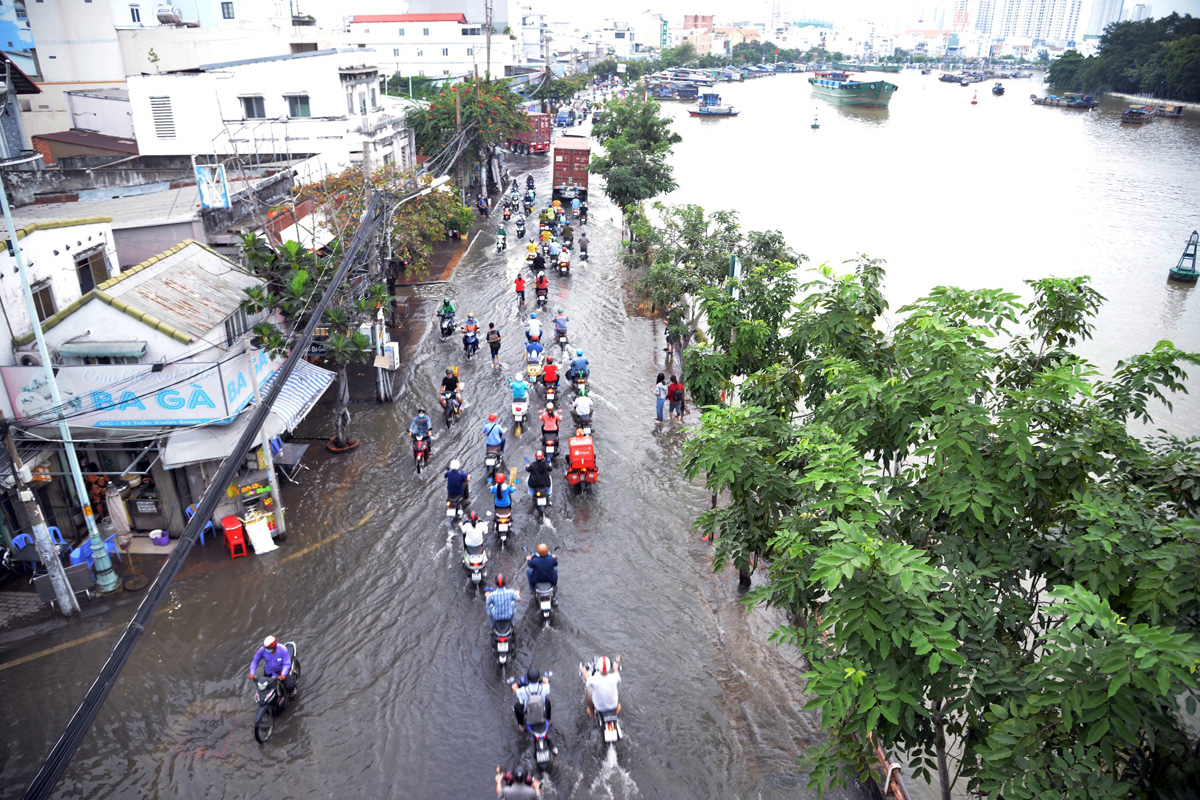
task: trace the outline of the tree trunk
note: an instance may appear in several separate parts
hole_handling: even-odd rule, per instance
[[[941,800],[951,800],[951,784],[947,756],[945,738],[945,723],[940,711],[945,701],[938,699],[934,705],[935,714],[933,718],[936,734],[936,755],[939,781],[941,789]]]

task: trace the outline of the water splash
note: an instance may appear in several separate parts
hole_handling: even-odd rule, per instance
[[[621,767],[618,762],[616,744],[609,744],[604,759],[601,763],[599,772],[590,785],[589,790],[589,798],[606,798],[613,800],[632,797],[640,795],[640,791],[630,772]]]

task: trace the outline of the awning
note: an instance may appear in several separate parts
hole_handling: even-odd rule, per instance
[[[147,352],[147,341],[128,341],[112,342],[90,341],[77,341],[62,344],[58,346],[60,355],[66,357],[120,357],[139,358]]]
[[[248,424],[253,411],[252,407],[245,410],[229,424],[206,426],[184,430],[171,434],[162,453],[162,464],[169,469],[205,461],[218,460],[228,457]],[[269,438],[294,429],[311,409],[335,377],[334,373],[300,360],[281,390],[263,424],[263,429]],[[259,390],[265,393],[276,378],[277,372]]]

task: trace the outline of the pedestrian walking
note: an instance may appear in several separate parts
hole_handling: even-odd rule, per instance
[[[685,393],[684,386],[679,381],[675,375],[670,375],[670,383],[667,388],[667,394],[669,402],[669,414],[672,419],[678,418],[682,422],[684,410],[684,397]]]
[[[498,330],[496,330],[495,323],[489,323],[489,329],[485,337],[490,349],[493,369],[501,367],[498,355],[501,343],[501,336]]]
[[[657,377],[656,384],[653,391],[656,403],[656,424],[661,424],[664,420],[663,413],[665,404],[668,394],[668,388],[664,373],[660,372]]]

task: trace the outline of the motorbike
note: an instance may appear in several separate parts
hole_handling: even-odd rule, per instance
[[[451,525],[460,523],[465,516],[467,501],[463,495],[448,495],[446,503],[446,516]]]
[[[523,205],[524,215],[527,216],[531,215],[533,208],[533,203],[528,200],[526,200]]]
[[[470,577],[472,585],[477,588],[481,585],[486,575],[487,554],[483,546],[467,546],[464,551],[463,560],[463,565]]]
[[[553,754],[556,750],[549,745],[548,734],[551,723],[545,719],[530,719],[528,709],[524,729],[534,737],[534,744],[535,764],[540,771],[548,768]],[[511,684],[515,683],[516,678],[510,677],[506,681]],[[552,676],[553,672],[547,672],[543,674],[547,678]]]
[[[576,374],[573,380],[573,385],[577,395],[581,393],[581,390],[588,389],[588,376],[584,375]]]
[[[544,582],[535,584],[535,596],[544,621],[548,622],[550,617],[554,598],[556,594],[556,587],[552,584]]]
[[[506,205],[503,210],[503,220],[508,221],[511,217],[511,206]]]
[[[440,334],[443,341],[453,335],[456,329],[455,319],[453,315],[439,315],[440,323]]]
[[[573,208],[572,210],[572,214],[573,218],[578,219],[580,218],[580,209],[578,208]]]
[[[585,249],[580,249],[580,261],[588,261],[588,251]]]
[[[461,414],[461,395],[444,391],[440,394],[439,401],[444,410],[444,417],[447,428],[451,427],[454,417]]]
[[[539,519],[540,520],[544,518],[550,499],[549,487],[544,488],[535,488],[533,498],[534,506]]]
[[[536,303],[539,308],[545,308],[547,304],[548,287],[545,288],[535,287]]]
[[[536,382],[537,378],[541,375],[543,367],[541,358],[537,362],[531,363],[527,363],[526,371],[527,375],[527,379],[531,385]]]
[[[258,708],[254,722],[254,735],[257,742],[264,743],[270,738],[274,728],[274,717],[282,712],[292,700],[285,689],[281,680],[275,676],[255,677],[255,698]],[[283,644],[291,655],[292,663],[291,669],[298,689],[301,675],[301,668],[296,653],[296,646],[292,641]]]
[[[528,399],[524,400],[513,400],[512,405],[512,414],[514,422],[514,431],[515,435],[520,435],[523,425],[528,413]]]
[[[582,430],[584,436],[592,436],[592,415],[590,414],[585,417],[574,413],[571,414],[576,428]]]
[[[559,259],[557,266],[558,273],[560,277],[567,277],[570,273],[570,262]]]
[[[547,402],[555,402],[557,394],[557,382],[553,383],[548,383],[544,382],[544,386],[546,399]]]
[[[506,471],[501,445],[487,445],[485,459],[485,468],[487,472],[489,486],[494,481],[494,477],[497,473]]]
[[[495,620],[492,625],[493,646],[496,652],[498,663],[502,665],[507,663],[514,635],[513,619],[506,620]]]
[[[526,183],[526,188],[533,191],[535,184],[534,180],[531,175],[527,176]]]
[[[596,711],[594,719],[601,731],[605,744],[614,744],[623,738],[617,710],[605,712]],[[599,669],[597,663],[600,657],[596,657],[590,662],[580,665],[582,669],[586,671],[589,676],[596,673]],[[586,677],[584,681],[586,686]]]
[[[555,337],[554,341],[559,345],[561,353],[569,344],[568,332],[565,330],[555,330]]]
[[[498,253],[507,250],[507,236],[497,236],[495,244],[495,251]]]
[[[464,334],[464,351],[467,359],[470,360],[478,350],[479,346],[478,335],[472,332]]]
[[[516,227],[516,235],[519,240],[523,240],[526,230],[523,218],[519,216]]]
[[[495,521],[497,534],[501,547],[506,543],[509,535],[512,531],[512,508],[510,506],[503,508],[495,507]]]
[[[548,432],[543,432],[542,442],[545,455],[547,461],[553,464],[554,458],[558,451],[558,436],[557,431],[552,431]]]
[[[430,453],[430,436],[426,434],[417,434],[413,436],[412,445],[414,462],[417,473],[420,474],[424,467],[428,465]]]

